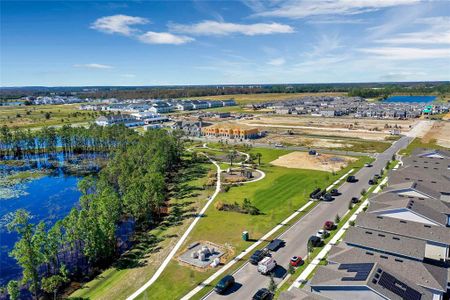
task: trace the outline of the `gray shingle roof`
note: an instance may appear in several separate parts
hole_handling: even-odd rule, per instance
[[[368,213],[364,213],[359,215],[356,221],[356,226],[365,228],[372,229],[408,237],[450,245],[450,228],[446,227],[427,225],[420,223],[411,221],[407,221],[394,218],[378,216]]]
[[[358,227],[350,227],[347,231],[344,240],[348,244],[354,246],[367,248],[382,252],[389,253],[393,255],[404,256],[414,259],[424,260],[425,254],[425,247],[426,243],[425,241],[377,231],[375,230],[371,230]]]
[[[446,226],[447,222],[447,215],[450,214],[450,206],[446,203],[440,200],[418,197],[401,195],[397,194],[391,189],[387,189],[386,191],[371,198],[370,201],[370,205],[367,211],[374,213],[380,213],[380,212],[398,209],[407,209],[414,213],[443,226]]]
[[[385,264],[389,266],[389,268],[399,274],[403,274],[410,281],[423,287],[439,290],[445,293],[447,283],[449,279],[448,275],[448,271],[446,268],[432,265],[412,260],[398,258],[392,255],[379,253],[354,247],[350,247],[342,244],[341,245],[332,247],[328,256],[328,261],[331,263],[336,263],[340,264],[345,263],[368,263],[368,262]]]
[[[375,278],[377,271],[386,272],[395,277],[395,278],[421,294],[421,300],[430,300],[434,298],[431,292],[417,285],[390,269],[387,264],[375,263],[368,277],[364,280],[342,281],[342,277],[348,277],[349,273],[345,270],[339,270],[339,264],[330,264],[326,266],[320,266],[316,272],[309,285],[314,288],[339,286],[343,287],[347,286],[351,287],[360,286],[366,286],[387,298],[388,299],[397,300],[404,300],[403,298],[380,285],[377,278]],[[374,283],[374,281],[378,282]]]

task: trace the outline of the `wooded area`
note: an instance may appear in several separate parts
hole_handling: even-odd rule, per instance
[[[183,143],[179,132],[170,133],[162,130],[147,131],[143,136],[132,133],[132,130],[116,126],[103,128],[94,127],[88,129],[72,128],[51,129],[47,128],[37,132],[31,132],[30,141],[38,138],[39,142],[24,144],[27,150],[37,149],[41,151],[55,151],[59,139],[63,149],[103,149],[114,149],[112,156],[106,167],[96,177],[90,176],[80,181],[78,187],[82,194],[78,206],[73,208],[68,216],[58,222],[48,230],[43,222],[33,225],[31,215],[25,210],[18,210],[8,229],[18,234],[20,238],[11,253],[23,270],[21,284],[29,289],[36,298],[42,295],[42,290],[48,294],[55,293],[68,281],[87,277],[98,269],[109,265],[119,255],[117,233],[120,223],[131,222],[136,230],[145,230],[161,222],[160,212],[167,198],[167,184],[179,165],[183,151]],[[13,151],[23,142],[18,138],[23,134],[16,131],[10,132],[2,130],[2,142],[11,137],[14,142],[7,143],[6,151]],[[16,292],[19,285],[14,281],[7,285],[9,294]]]

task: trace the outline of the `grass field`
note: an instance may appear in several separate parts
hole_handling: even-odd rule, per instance
[[[446,148],[437,144],[436,145],[436,140],[433,139],[427,142],[424,142],[423,139],[419,138],[415,138],[408,146],[408,147],[400,151],[399,154],[407,156],[411,155],[414,150],[415,149],[419,148],[438,149],[444,149],[448,150],[448,148]]]
[[[237,187],[232,187],[229,192],[219,194],[215,202],[220,201],[225,203],[242,202],[244,198],[248,198],[264,214],[255,216],[231,212],[218,211],[213,204],[206,212],[205,218],[201,219],[186,241],[184,246],[199,240],[207,240],[219,244],[228,246],[234,253],[227,258],[232,257],[249,246],[276,225],[308,201],[308,195],[315,186],[325,187],[335,180],[351,167],[360,167],[371,158],[362,158],[353,164],[334,175],[326,172],[307,170],[298,170],[272,166],[267,163],[290,151],[271,149],[251,149],[250,152],[261,153],[263,164],[261,168],[266,174],[266,179],[257,182]],[[186,266],[179,264],[176,260],[172,260],[161,276],[139,299],[178,299],[213,273],[216,270],[209,270],[205,272],[196,271]],[[245,241],[241,240],[241,233],[245,230],[249,231],[251,241]]]
[[[240,105],[270,101],[279,101],[308,96],[343,96],[348,94],[346,93],[342,93],[334,92],[336,93],[329,92],[331,93],[274,93],[252,94],[245,94],[227,95],[209,96],[189,98],[190,99],[210,99],[217,100],[230,99],[232,98]]]
[[[79,111],[79,104],[68,104],[64,105],[50,105],[28,106],[16,106],[0,107],[0,126],[28,128],[69,124],[87,122],[96,118],[97,114],[96,112]]]
[[[171,206],[172,212],[162,225],[146,233],[141,236],[141,241],[135,248],[124,255],[116,265],[103,272],[93,280],[87,283],[80,289],[74,292],[70,297],[80,297],[94,299],[124,299],[144,284],[155,271],[170,250],[172,245],[176,242],[180,234],[186,230],[190,220],[197,211],[203,206],[207,199],[213,192],[211,189],[203,190],[202,186],[206,183],[207,179],[206,175],[209,170],[215,170],[215,166],[209,163],[202,164],[193,164],[179,175],[178,189],[172,191]],[[183,215],[179,216],[174,214],[176,205]]]

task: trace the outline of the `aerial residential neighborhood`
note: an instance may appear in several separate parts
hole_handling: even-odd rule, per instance
[[[450,6],[448,0],[281,0],[81,1],[1,0],[0,13],[0,300],[297,300],[450,300]]]

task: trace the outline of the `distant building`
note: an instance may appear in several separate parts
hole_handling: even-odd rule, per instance
[[[169,118],[165,116],[160,114],[156,114],[151,112],[141,112],[137,113],[130,114],[133,116],[137,119],[144,122],[144,124],[149,124],[160,123],[164,122],[169,121]]]
[[[206,136],[217,137],[243,139],[250,139],[257,138],[259,132],[257,128],[253,128],[246,126],[234,124],[217,124],[202,128],[202,133]]]
[[[201,109],[205,109],[209,108],[209,103],[205,101],[197,100],[192,100],[192,102],[193,108],[197,110]]]
[[[143,121],[137,119],[133,116],[125,114],[118,114],[120,115],[115,115],[101,116],[96,119],[95,123],[100,126],[107,126],[123,124],[127,127],[132,127],[145,125]]]
[[[154,113],[168,113],[173,111],[174,110],[173,106],[168,103],[164,102],[159,102],[155,103],[147,110]]]
[[[236,104],[235,100],[233,99],[229,99],[227,100],[223,100],[221,101],[224,107],[225,106],[235,106]]]
[[[189,101],[181,101],[177,103],[175,107],[176,107],[177,110],[182,111],[186,111],[193,110],[194,108],[193,104]]]

